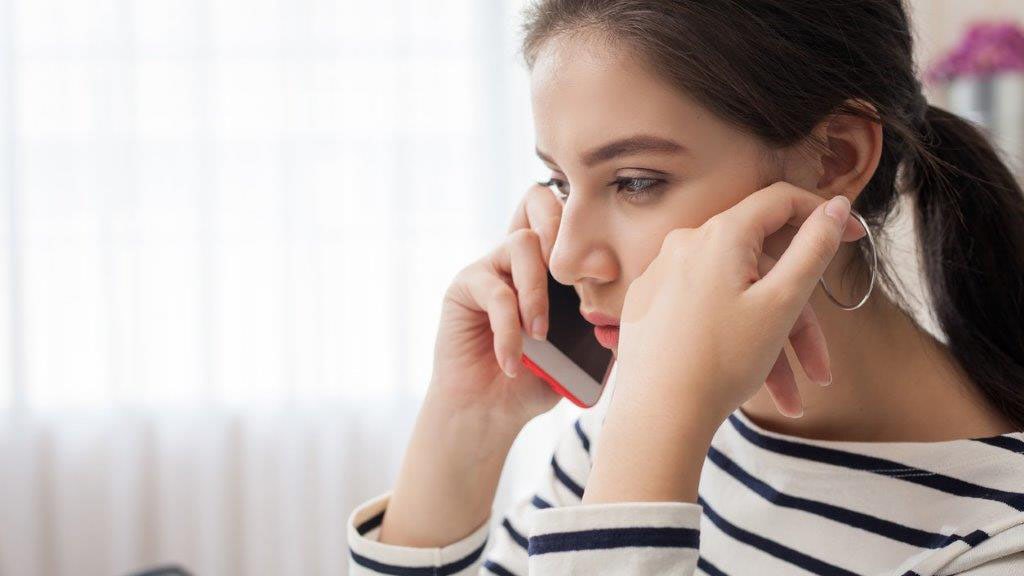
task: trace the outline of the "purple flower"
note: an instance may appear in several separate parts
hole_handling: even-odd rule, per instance
[[[949,82],[957,78],[967,76],[981,76],[1010,71],[1024,71],[1024,28],[1014,22],[976,22],[969,27],[962,41],[944,56],[929,67],[924,76],[926,82],[932,84]]]

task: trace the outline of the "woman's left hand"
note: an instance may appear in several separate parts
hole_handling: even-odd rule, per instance
[[[831,199],[839,219],[826,215],[824,198],[786,182],[777,182],[748,196],[729,209],[714,216],[697,229],[679,228],[666,235],[659,254],[627,290],[621,318],[615,393],[610,405],[602,441],[607,433],[630,437],[623,429],[643,421],[644,432],[624,441],[623,451],[637,450],[637,444],[652,442],[684,443],[688,434],[702,437],[691,439],[698,445],[710,441],[710,433],[764,384],[781,412],[794,417],[802,412],[800,396],[783,347],[788,338],[808,375],[821,380],[829,365],[824,337],[807,301],[843,241],[854,241],[866,235],[859,221],[849,217],[849,200],[841,196]],[[788,224],[800,228],[778,261],[761,252],[765,238]],[[699,449],[692,457],[704,459]]]
[[[724,418],[766,384],[781,413],[797,417],[802,410],[800,397],[782,345],[789,339],[807,372],[828,371],[828,359],[823,334],[807,301],[843,240],[852,241],[865,236],[860,223],[849,216],[849,201],[840,195],[835,198],[840,222],[824,214],[824,198],[786,182],[779,182],[753,193],[696,229],[678,228],[666,235],[659,254],[627,290],[621,318],[617,381],[628,387],[657,388],[665,401],[694,402]],[[788,224],[800,229],[778,261],[761,252],[764,239]]]

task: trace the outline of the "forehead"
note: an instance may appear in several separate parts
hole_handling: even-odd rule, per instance
[[[683,92],[654,73],[624,46],[609,44],[591,34],[561,34],[546,42],[539,51],[531,73],[531,93],[538,148],[557,155],[577,152],[613,138],[629,136],[638,133],[650,134],[687,142],[699,142],[710,145],[729,137],[735,137],[736,133]]]

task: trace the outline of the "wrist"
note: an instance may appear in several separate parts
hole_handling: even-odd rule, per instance
[[[443,546],[459,540],[476,530],[489,516],[505,460],[518,432],[489,422],[484,413],[458,409],[443,398],[428,392],[414,427],[379,536],[381,542],[407,546],[426,547]]]
[[[719,383],[716,377],[717,368],[693,366],[685,373],[665,373],[650,365],[635,365],[625,359],[619,361],[618,374],[616,384],[618,398],[623,410],[643,411],[650,417],[684,423],[696,433],[713,433],[724,420],[731,414],[735,407],[730,407],[730,401],[722,391],[728,385]]]
[[[432,382],[425,397],[421,410],[421,418],[433,418],[438,422],[444,424],[459,436],[457,446],[470,446],[480,449],[479,456],[486,457],[490,447],[510,445],[530,420],[516,413],[512,413],[500,406],[491,405],[475,397],[469,397],[451,392],[449,387]]]
[[[701,471],[712,439],[722,421],[713,411],[700,410],[698,406],[681,407],[663,403],[647,403],[631,400],[629,396],[617,394],[609,408],[594,457],[594,463],[583,498],[584,503],[658,501],[696,502]]]
[[[448,454],[457,454],[460,461],[471,469],[490,462],[503,463],[515,439],[526,424],[515,418],[463,402],[442,393],[428,391],[423,403],[417,425],[434,431],[431,435],[441,442]]]

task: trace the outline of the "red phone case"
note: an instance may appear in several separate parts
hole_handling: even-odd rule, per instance
[[[564,387],[558,383],[556,379],[550,375],[523,353],[521,357],[521,362],[536,375],[543,380],[553,389],[558,393],[572,402],[576,405],[582,408],[589,408],[583,402]]]

